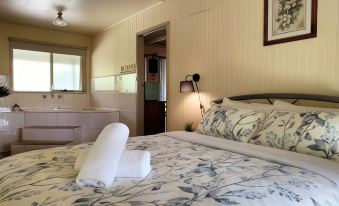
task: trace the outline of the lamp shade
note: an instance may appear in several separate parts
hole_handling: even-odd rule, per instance
[[[193,81],[181,81],[180,84],[180,93],[182,93],[195,92],[195,90],[194,86]]]

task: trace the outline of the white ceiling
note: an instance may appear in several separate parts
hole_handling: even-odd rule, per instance
[[[132,15],[156,4],[162,1],[160,0],[0,0],[0,21],[35,26],[52,29],[56,29],[85,34],[94,34],[101,31],[110,26]],[[57,17],[57,10],[62,10],[64,14],[63,17],[68,24],[68,26],[64,28],[60,28],[52,25],[52,21]]]

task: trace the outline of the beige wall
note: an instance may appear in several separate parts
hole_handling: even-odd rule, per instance
[[[91,40],[89,36],[44,29],[36,28],[13,24],[4,23],[0,22],[0,74],[9,74],[10,69],[9,50],[9,43],[8,38],[10,37],[38,41],[85,47],[87,47],[90,49]],[[89,88],[87,94],[68,94],[62,95],[62,98],[60,99],[48,97],[47,99],[43,99],[41,94],[29,94],[17,93],[13,94],[8,97],[0,99],[0,106],[10,106],[17,102],[20,106],[27,107],[61,107],[63,106],[68,107],[72,107],[89,106]],[[87,67],[88,75],[89,77],[90,59],[90,50],[88,53],[88,60]]]
[[[318,16],[318,38],[267,47],[263,47],[263,0],[167,0],[167,1],[130,18],[93,38],[92,73],[92,78],[118,73],[122,65],[136,63],[136,33],[168,21],[170,22],[169,43],[169,51],[168,119],[168,130],[181,130],[185,122],[194,121],[196,125],[200,118],[199,108],[196,94],[182,94],[178,92],[179,81],[183,80],[186,74],[191,74],[197,72],[201,74],[199,85],[203,95],[204,105],[208,107],[210,100],[224,96],[266,92],[299,92],[316,94],[339,95],[339,2],[335,0],[320,0]],[[92,103],[101,106],[103,101],[107,106],[119,108],[123,105],[130,114],[129,119],[130,126],[134,128],[136,123],[134,114],[136,109],[136,103],[128,103],[128,107],[124,105],[126,98],[119,94],[100,94],[93,92]],[[136,97],[129,97],[129,101],[134,101]]]

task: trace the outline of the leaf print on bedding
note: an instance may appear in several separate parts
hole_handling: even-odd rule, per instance
[[[240,203],[233,201],[232,201],[227,198],[213,198],[215,201],[224,205],[236,205]]]
[[[88,198],[82,198],[75,200],[73,203],[73,204],[77,204],[82,203],[80,204],[90,203],[88,202],[92,199]]]
[[[214,189],[207,193],[207,195],[205,197],[211,198],[209,197],[214,197],[222,190],[218,188],[216,189]]]
[[[157,185],[152,188],[152,192],[153,191],[161,189],[161,185],[159,184]]]
[[[203,189],[202,186],[197,185],[193,185],[190,187],[178,187],[183,191],[189,193],[193,193],[198,194]]]
[[[183,205],[183,203],[185,203],[191,200],[191,198],[183,197],[179,197],[171,199],[170,199],[167,201],[168,205]]]
[[[337,185],[320,175],[306,170],[263,160],[223,150],[216,149],[206,146],[178,140],[161,135],[131,138],[127,144],[127,150],[139,146],[147,146],[152,156],[152,174],[144,179],[130,179],[117,178],[112,189],[101,189],[89,187],[78,188],[75,182],[76,174],[73,169],[74,162],[81,148],[89,149],[90,145],[86,144],[75,146],[71,148],[56,148],[40,151],[34,151],[9,157],[8,159],[1,159],[0,175],[2,179],[0,183],[0,206],[21,206],[30,205],[35,202],[39,205],[96,205],[109,206],[132,205],[226,205],[270,205],[274,199],[282,205],[313,205],[312,198],[322,205],[330,204],[335,205],[339,202],[335,198],[339,192]],[[46,162],[49,169],[41,170],[42,165]],[[50,161],[53,157],[57,157],[57,161]],[[327,188],[325,194],[323,188]]]
[[[214,169],[210,169],[208,172],[208,176],[210,177],[214,177],[218,175],[217,174]]]
[[[187,184],[191,184],[192,182],[192,178],[189,178],[183,181]]]
[[[259,129],[257,134],[255,134],[250,143],[281,149],[302,153],[325,158],[338,162],[339,162],[339,151],[338,147],[339,139],[339,113],[319,112],[290,112],[272,111],[266,120],[263,127]]]
[[[142,202],[140,201],[132,201],[128,203],[132,206],[141,206],[146,205]]]
[[[245,109],[235,108],[217,105],[215,105],[207,112],[201,121],[197,129],[197,133],[223,138],[236,141],[248,142],[253,135],[257,130],[262,125],[265,118],[266,113]]]

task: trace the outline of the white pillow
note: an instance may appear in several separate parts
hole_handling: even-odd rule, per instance
[[[304,106],[297,106],[285,101],[280,100],[276,100],[273,105],[273,109],[275,110],[286,111],[306,112],[313,111],[332,112],[339,112],[339,109],[327,108],[312,107]]]
[[[261,111],[268,111],[273,109],[273,106],[269,104],[253,103],[249,103],[238,101],[230,100],[230,99],[225,97],[223,100],[222,105],[223,106],[228,106],[240,108],[245,109]]]

